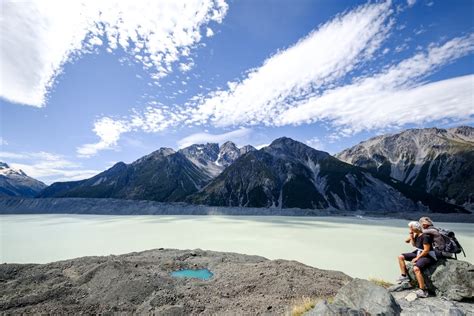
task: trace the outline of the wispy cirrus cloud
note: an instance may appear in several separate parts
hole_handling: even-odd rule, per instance
[[[389,2],[361,6],[323,25],[293,46],[278,53],[265,61],[263,66],[251,72],[243,81],[229,83],[229,90],[212,92],[210,96],[204,98],[197,96],[193,97],[190,102],[182,107],[169,108],[151,107],[140,113],[136,111],[128,118],[114,119],[110,117],[101,118],[94,123],[94,131],[100,139],[97,143],[80,146],[77,151],[80,156],[91,157],[101,150],[113,148],[122,133],[139,130],[156,132],[178,124],[189,124],[198,125],[211,124],[217,126],[248,124],[270,123],[269,115],[285,110],[285,100],[303,98],[312,88],[317,89],[328,85],[351,71],[358,64],[372,56],[388,33],[391,23],[388,19],[392,13]],[[187,71],[190,67],[181,63],[181,71]],[[106,128],[111,130],[107,133],[101,131]]]
[[[2,4],[2,16],[0,27],[0,37],[2,41],[2,48],[0,52],[0,63],[2,67],[2,75],[0,79],[0,97],[12,102],[40,107],[45,105],[47,95],[64,64],[85,53],[93,51],[97,46],[105,46],[109,52],[121,48],[133,59],[149,71],[153,79],[158,80],[172,72],[174,63],[184,56],[190,62],[190,49],[200,41],[204,32],[208,34],[210,29],[203,27],[212,21],[220,23],[227,12],[227,5],[223,0],[159,1],[145,0],[123,1],[90,0],[72,1],[50,0],[24,1],[4,0]]]
[[[162,131],[184,120],[184,117],[180,114],[167,111],[156,106],[147,106],[145,110],[140,112],[134,109],[131,117],[118,119],[110,117],[103,117],[94,122],[93,132],[99,137],[99,142],[81,145],[77,149],[77,153],[79,157],[92,157],[102,150],[107,150],[115,148],[122,134],[134,131],[141,131],[147,133],[154,133]]]
[[[16,153],[12,152],[0,151],[0,160],[6,162],[13,167],[22,170],[29,176],[42,181],[47,184],[59,181],[68,181],[86,179],[100,172],[99,170],[86,169],[79,163],[69,160],[65,156],[43,151],[37,152],[24,152]]]
[[[189,146],[193,144],[214,143],[222,143],[228,141],[232,141],[239,144],[243,142],[251,134],[252,130],[248,128],[239,128],[239,129],[232,131],[220,134],[202,133],[196,133],[183,138],[178,142],[179,148],[183,148]]]
[[[393,65],[384,64],[378,72],[373,69],[369,75],[354,75],[350,72],[375,51],[391,26],[390,22],[385,22],[391,12],[382,4],[363,6],[328,23],[300,42],[270,58],[259,68],[254,70],[243,80],[229,84],[229,89],[214,92],[204,97],[193,107],[191,102],[183,111],[190,115],[186,123],[206,122],[217,127],[264,125],[273,126],[298,125],[319,122],[329,123],[341,135],[348,136],[363,130],[371,130],[413,123],[422,123],[446,118],[460,121],[474,114],[472,87],[473,81],[472,76],[446,79],[438,82],[430,82],[425,79],[434,72],[458,59],[474,53],[474,34],[454,38],[441,44],[433,43],[418,53]],[[338,57],[337,52],[344,51],[344,48],[327,49],[329,45],[342,36],[347,27],[357,34],[357,23],[365,24],[373,33],[362,32],[366,36],[357,36],[344,42],[348,50]],[[317,57],[317,60],[308,60],[305,56]],[[349,83],[344,83],[340,78],[345,78]],[[335,53],[334,57],[326,52]]]
[[[261,67],[253,70],[241,81],[230,82],[227,90],[216,91],[203,98],[195,109],[186,108],[187,113],[191,112],[188,123],[208,121],[217,126],[238,125],[242,123],[249,124],[263,124],[272,125],[271,117],[284,111],[292,101],[304,98],[308,93],[331,86],[350,72],[363,62],[372,57],[388,34],[392,22],[390,17],[393,12],[389,2],[364,5],[337,17],[323,25],[291,47],[281,51],[266,60]]]
[[[353,83],[325,91],[318,95],[311,96],[301,102],[295,102],[294,106],[280,114],[274,121],[275,125],[283,125],[309,123],[319,121],[328,121],[334,126],[340,128],[342,133],[348,135],[365,130],[395,126],[399,126],[410,123],[420,123],[447,118],[462,119],[474,114],[472,87],[474,82],[474,76],[464,76],[428,83],[422,81],[428,76],[441,67],[461,57],[471,54],[474,50],[474,34],[463,37],[455,38],[437,46],[433,45],[424,53],[419,53],[381,72],[368,77],[356,78]]]
[[[464,119],[474,114],[472,104],[472,76],[453,78],[431,83],[428,77],[441,68],[474,52],[474,34],[462,36],[418,48],[412,57],[400,60],[395,52],[384,44],[395,24],[394,11],[390,2],[364,4],[338,16],[321,26],[289,48],[281,50],[263,62],[262,66],[251,70],[240,80],[228,83],[227,89],[214,91],[206,95],[197,95],[181,106],[171,107],[159,107],[155,109],[159,114],[151,125],[159,128],[142,128],[149,115],[146,111],[122,120],[132,130],[160,131],[180,125],[199,126],[209,126],[221,128],[262,125],[271,126],[296,125],[323,122],[333,129],[331,137],[348,136],[361,131],[386,128],[411,123],[420,123],[442,119]],[[386,62],[388,52],[397,61]],[[138,115],[143,119],[133,119]]]

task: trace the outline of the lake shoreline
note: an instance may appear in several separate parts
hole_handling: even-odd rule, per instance
[[[423,216],[430,216],[434,221],[441,222],[466,223],[474,223],[474,214],[407,212],[402,213],[386,211],[376,212],[350,211],[342,211],[331,209],[291,209],[232,207],[219,207],[181,203],[166,203],[144,200],[130,200],[94,198],[0,198],[0,214],[72,214],[95,215],[214,215],[237,216],[291,216],[340,217],[368,217],[390,219],[416,220]]]

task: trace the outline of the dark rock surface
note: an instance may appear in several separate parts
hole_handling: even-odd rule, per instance
[[[429,291],[437,296],[443,297],[449,300],[459,301],[469,299],[474,299],[474,266],[468,262],[459,260],[445,259],[440,259],[437,263],[429,267],[424,271],[425,281],[427,287]],[[409,262],[407,266],[411,279],[416,280],[413,270],[413,265]]]
[[[406,297],[412,293],[414,289],[410,290],[406,290],[398,292],[392,292],[393,296],[402,309],[401,316],[409,316],[413,315],[428,316],[455,316],[474,315],[474,304],[467,302],[462,302],[452,301],[433,296],[427,298],[419,299],[412,301],[407,300]]]
[[[327,301],[323,301],[316,305],[314,309],[306,314],[307,316],[314,315],[400,315],[401,308],[392,295],[384,288],[369,281],[361,279],[354,279],[339,290],[332,303],[328,303]]]
[[[329,297],[335,295],[338,289],[350,281],[350,277],[340,272],[323,270],[307,266],[296,261],[278,260],[269,260],[262,257],[212,251],[163,249],[162,248],[142,252],[126,254],[118,256],[86,257],[44,264],[0,264],[0,311],[4,313],[56,313],[63,314],[124,312],[125,313],[153,313],[161,315],[230,314],[244,314],[248,315],[267,314],[286,314],[290,311],[292,302],[300,297]],[[207,268],[215,275],[209,280],[187,279],[174,278],[169,274],[175,269],[194,269]]]
[[[340,290],[332,302],[325,300],[320,302],[311,310],[306,313],[305,316],[325,316],[366,315],[394,315],[409,316],[414,315],[425,316],[443,316],[447,315],[454,316],[474,315],[474,305],[472,299],[464,300],[460,302],[443,297],[431,295],[427,298],[417,298],[414,292],[417,288],[406,282],[401,285],[395,285],[388,289],[383,288],[365,280],[354,279]]]
[[[455,128],[445,129],[434,128],[416,129],[410,129],[394,134],[381,135],[362,142],[355,146],[347,149],[335,156],[344,161],[393,178],[428,192],[451,203],[461,205],[470,210],[474,210],[474,127],[468,126],[460,126]]]

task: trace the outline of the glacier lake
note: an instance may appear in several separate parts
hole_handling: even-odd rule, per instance
[[[341,271],[353,277],[368,278],[372,277],[385,279],[392,282],[399,274],[397,259],[398,254],[411,251],[412,247],[404,242],[408,232],[407,220],[354,217],[300,217],[278,216],[193,216],[148,215],[130,216],[50,214],[39,215],[0,215],[0,263],[43,263],[85,256],[120,254],[157,248],[196,249],[231,252],[262,256],[271,259],[295,260],[317,268]],[[466,259],[462,254],[458,255],[459,259],[474,263],[474,224],[466,223],[434,223],[439,227],[453,230],[466,251]]]

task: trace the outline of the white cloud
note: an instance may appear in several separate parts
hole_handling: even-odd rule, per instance
[[[42,151],[42,152],[17,153],[9,152],[0,152],[0,160],[5,161],[14,168],[23,170],[27,175],[48,184],[59,181],[70,181],[83,179],[91,177],[99,173],[99,170],[84,169],[81,164],[68,160],[64,156]]]
[[[208,37],[212,37],[214,34],[213,30],[211,28],[207,28],[206,32],[206,36]]]
[[[4,146],[8,145],[8,142],[2,137],[0,137],[0,146]]]
[[[453,39],[440,46],[431,46],[426,54],[420,53],[389,68],[385,71],[370,77],[357,79],[351,84],[325,91],[320,95],[313,96],[296,104],[273,120],[276,125],[300,124],[318,121],[330,121],[332,125],[340,128],[340,132],[347,135],[366,130],[391,126],[399,126],[409,123],[420,123],[445,118],[460,119],[473,114],[472,97],[473,76],[466,76],[429,83],[419,82],[440,67],[470,53],[474,50],[474,35]]]
[[[193,111],[188,123],[210,121],[217,126],[226,126],[244,124],[271,124],[271,117],[285,110],[289,100],[297,100],[304,97],[309,93],[315,90],[323,89],[344,76],[363,62],[371,58],[386,37],[390,28],[391,22],[389,18],[392,12],[389,3],[380,3],[361,6],[326,23],[291,47],[276,54],[265,61],[262,66],[250,72],[245,79],[239,82],[229,83],[229,89],[215,92],[203,99]]]
[[[183,72],[187,72],[193,68],[194,64],[193,62],[189,62],[187,63],[181,63],[179,66],[180,70]]]
[[[116,148],[122,134],[134,131],[142,131],[148,133],[155,133],[163,131],[170,127],[174,126],[185,119],[182,115],[175,113],[166,111],[156,106],[149,106],[141,113],[133,109],[133,113],[129,118],[121,119],[115,119],[108,117],[103,117],[95,122],[93,130],[100,140],[96,143],[85,144],[77,148],[78,157],[88,158],[94,156],[100,151]]]
[[[410,123],[421,123],[442,118],[461,119],[472,114],[472,78],[468,76],[431,83],[424,81],[433,72],[461,57],[471,54],[474,49],[474,35],[454,38],[441,45],[432,44],[421,52],[394,65],[380,65],[380,71],[370,69],[369,73],[359,71],[366,66],[388,51],[381,44],[388,37],[393,24],[391,4],[388,2],[364,5],[337,17],[323,25],[291,47],[281,51],[266,60],[261,67],[249,71],[243,80],[228,83],[228,89],[215,91],[206,96],[198,95],[193,97],[183,106],[152,108],[119,121],[125,128],[118,133],[114,142],[101,141],[93,146],[94,152],[115,145],[121,133],[128,131],[158,132],[170,128],[184,125],[221,127],[263,125],[273,126],[294,125],[324,121],[334,128],[329,141],[365,130],[385,128]],[[191,137],[181,141],[180,146],[199,141]],[[202,133],[197,135],[205,141],[210,134]]]
[[[2,15],[0,33],[2,44],[0,51],[0,63],[2,67],[2,75],[0,81],[0,96],[11,102],[41,107],[45,104],[48,92],[65,63],[84,53],[91,52],[98,46],[106,44],[109,53],[120,47],[134,57],[158,80],[172,71],[173,64],[183,56],[189,56],[189,49],[202,39],[201,29],[211,21],[220,23],[227,12],[227,4],[222,0],[194,0],[185,2],[141,0],[123,1],[90,0],[72,1],[52,0],[20,1],[4,0],[2,4]]]
[[[411,7],[416,3],[416,0],[407,0],[407,4],[410,8]]]
[[[320,150],[324,150],[325,147],[322,141],[317,137],[313,137],[305,142],[308,146],[313,147],[315,149]]]
[[[252,130],[248,128],[242,128],[229,132],[221,134],[199,133],[193,134],[182,139],[178,142],[179,148],[183,148],[189,146],[193,144],[214,143],[222,143],[228,141],[232,141],[235,143],[240,143],[249,136]]]
[[[112,148],[116,146],[121,134],[126,132],[130,130],[130,127],[124,122],[106,117],[104,117],[95,122],[93,130],[100,139],[98,143],[87,144],[80,146],[77,150],[78,155],[81,157],[90,157],[96,154],[98,151]]]

